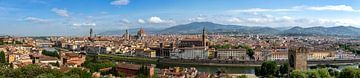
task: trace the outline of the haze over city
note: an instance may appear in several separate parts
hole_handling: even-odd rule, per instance
[[[114,30],[120,30],[138,28],[142,27],[149,28],[162,29],[182,24],[186,24],[194,22],[209,22],[226,25],[237,25],[255,27],[253,26],[282,28],[289,28],[297,26],[304,27],[309,27],[322,26],[326,27],[341,26],[349,26],[360,27],[360,1],[356,0],[280,0],[269,0],[265,1],[261,0],[252,0],[250,1],[236,0],[155,0],[0,0],[0,35],[31,36],[86,36],[90,28],[93,28],[96,33]]]

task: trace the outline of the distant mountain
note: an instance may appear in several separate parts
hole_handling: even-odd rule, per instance
[[[125,33],[125,29],[121,29],[117,30],[112,30],[99,33],[97,34],[100,35],[123,35]],[[150,34],[148,33],[153,34],[163,29],[149,28],[144,28],[144,29],[146,33],[146,34]],[[138,34],[136,33],[138,32],[140,28],[134,28],[132,29],[128,29],[128,32],[132,35]]]
[[[314,27],[304,28],[296,26],[297,27],[283,28],[283,29],[267,27],[256,27],[250,26],[230,25],[226,25],[218,24],[210,22],[193,22],[191,23],[178,25],[167,28],[162,29],[150,28],[144,28],[146,33],[157,34],[192,34],[201,33],[203,28],[205,27],[206,31],[210,33],[232,34],[267,34],[282,35],[293,36],[297,36],[301,35],[302,36],[323,35],[336,35],[355,36],[360,36],[360,28],[358,28],[350,26],[345,26],[325,27],[320,27],[322,26]],[[108,31],[100,33],[98,34],[103,35],[121,35],[126,31],[124,30],[111,30],[113,31]],[[139,28],[135,28],[137,29],[129,29],[130,33],[135,35]]]
[[[360,34],[360,29],[355,27],[349,26],[336,26],[334,27],[312,27],[306,28],[298,27],[294,27],[290,29],[286,30],[283,31],[278,33],[280,35],[342,35],[355,36],[359,36]]]
[[[246,26],[232,25],[226,25],[218,24],[210,22],[194,22],[192,23],[187,24],[172,26],[174,27],[167,28],[159,32],[160,33],[200,33],[205,26],[206,31],[212,33],[239,33],[256,34],[272,34],[277,32],[280,31],[269,27],[250,27]]]

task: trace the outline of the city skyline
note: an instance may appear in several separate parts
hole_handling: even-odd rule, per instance
[[[185,24],[193,22],[211,22],[228,25],[258,26],[273,27],[290,27],[297,26],[306,27],[323,26],[327,27],[336,26],[350,26],[359,27],[360,9],[359,1],[353,0],[345,1],[331,0],[317,0],[309,2],[311,0],[302,0],[296,1],[286,0],[280,1],[274,0],[264,1],[256,0],[252,1],[230,0],[225,1],[221,0],[180,0],[123,0],[68,0],[0,0],[0,28],[0,35],[34,36],[54,35],[75,36],[86,36],[90,28],[94,28],[94,32],[98,32],[117,29],[138,28],[142,27],[153,28],[165,28],[181,24]]]

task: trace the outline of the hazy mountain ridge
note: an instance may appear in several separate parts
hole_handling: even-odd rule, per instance
[[[312,27],[306,28],[298,27],[294,27],[290,29],[286,30],[283,31],[278,33],[278,34],[283,35],[349,35],[358,36],[360,33],[360,29],[355,27],[349,26],[336,26],[334,27]]]
[[[235,34],[264,34],[285,35],[334,35],[343,35],[358,36],[360,33],[360,28],[358,28],[350,26],[343,26],[327,27],[323,27],[321,26],[304,28],[302,27],[293,27],[289,29],[281,30],[277,28],[265,27],[252,27],[248,26],[232,25],[226,25],[218,24],[210,22],[193,22],[191,23],[178,25],[163,29],[145,28],[144,28],[147,33],[162,34],[186,34],[197,33],[201,33],[203,28],[205,27],[206,31],[210,33],[214,33]],[[117,35],[122,34],[126,31],[124,30],[116,30],[112,31],[108,31],[100,33],[100,35]],[[130,33],[134,34],[140,29],[138,28],[134,29],[129,29]]]
[[[125,29],[121,29],[117,30],[112,30],[99,33],[97,34],[102,35],[123,35],[125,33]],[[146,34],[150,34],[148,33],[153,34],[157,34],[155,33],[159,31],[163,29],[149,28],[144,28]],[[136,34],[137,34],[137,33],[140,28],[131,28],[133,29],[128,29],[129,34],[134,34],[132,35]]]

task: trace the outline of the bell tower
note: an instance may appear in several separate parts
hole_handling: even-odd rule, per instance
[[[93,34],[93,30],[94,29],[90,28],[89,35],[90,38],[92,38]]]
[[[206,43],[207,39],[207,35],[206,32],[205,27],[203,27],[202,34],[202,44],[205,48],[207,45],[207,41]]]

